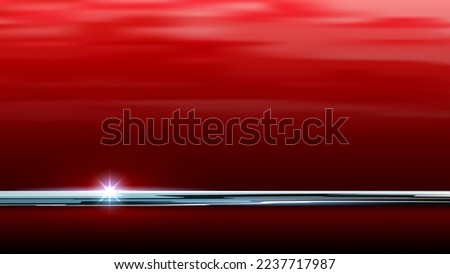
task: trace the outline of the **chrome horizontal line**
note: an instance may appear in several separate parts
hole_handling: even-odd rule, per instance
[[[420,204],[433,204],[450,205],[450,191],[180,191],[120,190],[114,191],[113,196],[106,196],[105,191],[99,190],[77,190],[69,191],[0,191],[0,206],[248,206],[266,206],[270,205],[291,206],[340,205],[359,205]]]

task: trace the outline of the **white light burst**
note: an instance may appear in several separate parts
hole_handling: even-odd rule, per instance
[[[117,188],[121,181],[122,180],[116,181],[116,182],[111,179],[110,175],[106,183],[103,181],[98,179],[99,183],[101,184],[103,188],[102,192],[103,196],[100,200],[100,202],[107,201],[110,203],[115,200],[115,201],[120,202]]]

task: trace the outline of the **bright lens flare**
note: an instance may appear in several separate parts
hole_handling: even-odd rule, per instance
[[[116,197],[116,193],[115,188],[114,186],[108,185],[109,186],[104,186],[104,196],[108,198],[112,198]]]
[[[118,193],[117,188],[120,183],[121,180],[117,181],[118,182],[113,182],[111,178],[109,178],[107,183],[105,183],[100,180],[98,180],[103,187],[103,196],[100,200],[100,202],[102,202],[106,199],[110,204],[112,200],[119,202],[120,202],[119,198],[118,197]]]

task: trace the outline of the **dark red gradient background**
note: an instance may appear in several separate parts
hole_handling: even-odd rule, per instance
[[[99,185],[96,179],[110,175],[123,179],[122,188],[202,190],[449,190],[448,157],[450,149],[450,5],[444,0],[338,1],[215,1],[185,0],[163,1],[4,1],[0,3],[0,184],[1,190],[96,189]],[[424,252],[448,252],[449,207],[348,207],[292,208],[278,207],[248,208],[0,208],[0,249],[4,252]],[[129,108],[138,117],[166,117],[179,108],[185,112],[193,108],[203,117],[215,116],[220,118],[257,116],[270,107],[277,117],[293,117],[300,120],[311,116],[322,117],[325,107],[334,108],[335,115],[351,117],[342,130],[351,144],[346,146],[272,146],[261,144],[252,147],[234,146],[102,146],[100,124],[107,116],[120,117],[123,108]]]

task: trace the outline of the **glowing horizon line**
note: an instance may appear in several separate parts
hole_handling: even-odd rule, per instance
[[[80,206],[161,206],[186,206],[203,205],[232,206],[255,205],[261,206],[268,205],[294,206],[309,205],[365,205],[414,204],[429,204],[450,205],[450,191],[331,191],[298,191],[238,190],[219,191],[215,190],[140,190],[120,189],[106,190],[44,190],[0,191],[0,206],[53,206],[57,205]]]

